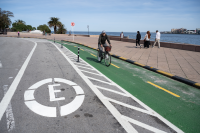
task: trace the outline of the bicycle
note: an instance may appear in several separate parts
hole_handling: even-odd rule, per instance
[[[110,66],[111,62],[111,56],[109,52],[111,51],[111,47],[109,46],[107,46],[103,49],[106,51],[102,52],[102,57],[99,56],[100,52],[99,48],[97,54],[97,59],[100,63],[101,62],[103,58],[105,63],[105,64],[107,67]]]

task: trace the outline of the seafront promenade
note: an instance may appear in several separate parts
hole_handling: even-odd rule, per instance
[[[118,41],[111,40],[112,45],[112,49],[111,53],[131,60],[136,61],[142,64],[150,66],[178,76],[192,80],[196,82],[200,83],[200,52],[196,52],[184,50],[170,48],[166,48],[162,47],[159,50],[157,47],[146,49],[143,48],[143,43],[141,50],[139,47],[135,49],[135,43]],[[74,36],[74,42],[76,42],[84,44],[97,49],[97,45],[98,37],[92,37]],[[21,37],[40,37],[53,40],[55,36],[56,41],[57,40],[64,40],[73,41],[73,36],[63,35],[57,35],[45,36],[38,34],[27,34],[23,33],[22,32]],[[17,33],[11,33],[13,34],[4,35],[0,35],[1,36],[10,36],[17,37]]]

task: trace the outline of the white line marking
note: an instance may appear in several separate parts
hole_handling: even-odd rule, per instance
[[[25,61],[17,75],[9,88],[9,89],[6,94],[3,98],[0,104],[1,109],[0,112],[0,121],[5,111],[13,96],[22,77],[30,60],[37,46],[37,43],[34,42],[35,44],[33,48]]]
[[[25,101],[34,100],[35,98],[34,99],[34,94],[35,90],[27,90],[26,92],[25,90],[24,99]]]
[[[76,66],[78,67],[91,70],[95,70],[94,69],[90,67],[90,68],[85,67],[81,66]]]
[[[128,95],[124,93],[123,93],[110,89],[99,86],[96,85],[94,86],[100,89],[112,92],[123,96],[129,97],[129,95]]]
[[[184,132],[170,122],[159,114],[153,110],[145,104],[131,94],[120,86],[114,82],[104,75],[104,79],[105,77],[108,81],[113,82],[113,84],[119,88],[121,90],[128,95],[130,95],[130,99],[131,98],[137,102],[146,109],[149,110],[149,111],[154,113],[156,117],[157,117],[161,120],[167,125],[177,132],[180,133],[184,133]],[[103,75],[102,73],[92,66],[91,67],[99,73]],[[64,47],[66,50],[75,55],[75,54],[65,47]],[[90,64],[83,60],[83,62],[84,62],[89,65],[90,65]]]
[[[36,114],[48,117],[56,117],[56,107],[51,107],[45,106],[41,104],[40,104],[34,100],[35,101],[25,101],[25,103],[29,109],[36,113]]]
[[[50,79],[45,79],[38,82],[31,86],[29,89],[36,89],[42,85],[47,83],[52,82],[52,78],[48,78]]]
[[[7,125],[7,129],[9,132],[13,130],[15,127],[15,122],[12,109],[11,103],[10,101],[7,107],[6,112]],[[5,85],[3,86],[4,90],[4,96],[8,90],[8,85]]]
[[[156,133],[168,133],[163,131],[148,125],[141,122],[135,120],[126,116],[122,115],[121,117],[126,120],[134,124],[146,129]]]
[[[79,62],[74,62],[75,65],[79,65],[88,66],[87,64],[79,63],[81,62],[77,63]]]
[[[121,118],[121,115],[119,111],[107,100],[103,98],[104,96],[92,83],[89,79],[85,78],[85,75],[80,71],[76,65],[74,65],[72,61],[59,49],[56,45],[52,43],[58,50],[66,59],[72,66],[81,77],[88,85],[102,102],[107,108],[110,112],[117,120],[128,133],[138,133],[132,126],[129,122]],[[65,48],[67,49],[66,46]]]
[[[61,106],[60,111],[61,116],[64,116],[69,114],[77,110],[82,104],[84,100],[85,95],[78,95],[80,96],[76,96],[74,100],[71,102],[65,105]]]
[[[67,58],[73,58],[71,57],[75,58],[75,56],[70,54],[66,55],[69,57]]]
[[[1,61],[0,62],[0,68],[2,68],[3,67]]]
[[[67,57],[70,59],[77,59],[77,57]]]
[[[77,95],[79,95],[84,94],[84,93],[83,89],[79,86],[72,86],[75,90]]]
[[[83,70],[80,71],[92,74],[99,76],[103,76],[100,74],[91,72]]]
[[[112,85],[114,84],[104,81],[94,78],[86,76],[84,77],[88,77],[86,78],[90,79],[100,82],[111,85]]]
[[[150,115],[155,116],[154,114],[146,110],[138,108],[139,107],[135,107],[130,105],[116,100],[106,97],[104,98],[110,101],[123,106],[128,108],[136,110],[140,112],[145,113]]]
[[[12,79],[14,77],[9,77],[9,79]]]
[[[69,80],[58,78],[54,78],[54,81],[57,82],[65,83],[71,86],[77,85],[77,84]]]

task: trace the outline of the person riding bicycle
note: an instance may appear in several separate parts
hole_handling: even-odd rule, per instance
[[[109,44],[111,48],[111,46],[112,46],[108,37],[105,31],[101,31],[103,32],[99,35],[98,43],[98,47],[100,51],[100,52],[99,56],[102,57],[103,48],[104,46],[104,48],[108,46],[106,42],[106,39]],[[102,58],[101,57],[101,59],[102,59]]]

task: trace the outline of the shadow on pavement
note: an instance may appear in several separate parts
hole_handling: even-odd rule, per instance
[[[102,64],[103,61],[102,59],[102,62],[100,62],[95,58],[87,57],[88,60],[98,63],[103,65],[103,63]]]

